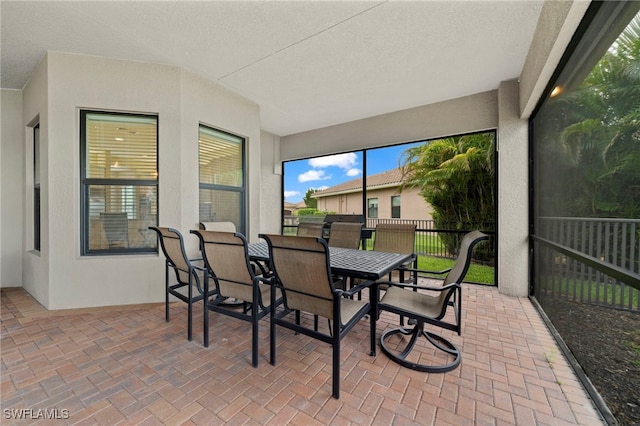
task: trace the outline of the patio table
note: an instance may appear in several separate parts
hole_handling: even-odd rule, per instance
[[[329,255],[331,271],[337,275],[347,276],[367,280],[378,280],[393,270],[413,260],[414,255],[410,254],[404,254],[376,251],[372,251],[334,247],[329,247]],[[269,262],[269,252],[267,243],[264,241],[257,242],[248,244],[249,257],[253,260]]]
[[[414,260],[414,254],[405,254],[334,247],[329,247],[329,257],[331,272],[336,275],[363,279],[369,288],[369,293],[371,308],[370,314],[373,318],[371,338],[373,351],[370,355],[375,356],[375,321],[377,317],[377,296],[376,281],[402,265]],[[269,250],[266,240],[248,244],[248,252],[251,259],[256,261],[269,262]]]

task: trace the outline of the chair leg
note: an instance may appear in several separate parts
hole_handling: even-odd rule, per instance
[[[168,288],[167,291],[165,293],[166,297],[165,298],[165,321],[168,322],[169,322],[169,293]]]
[[[332,395],[334,398],[339,399],[340,387],[340,329],[339,321],[333,321],[333,332],[332,355]]]
[[[192,325],[193,307],[193,303],[192,286],[190,282],[189,286],[188,297],[188,340],[191,341],[192,339]]]
[[[273,319],[271,320],[270,329],[270,364],[275,366],[276,362],[276,346],[275,325]]]
[[[402,327],[389,330],[383,333],[381,337],[381,350],[393,361],[403,366],[417,371],[433,373],[443,373],[453,370],[458,367],[461,361],[462,353],[453,343],[443,337],[424,330],[424,323],[418,320],[417,325],[411,329],[407,329]],[[422,336],[426,338],[435,348],[454,358],[449,364],[440,365],[429,365],[412,362],[405,359],[413,349],[417,339]],[[386,342],[388,337],[400,334],[406,336],[411,336],[409,341],[403,350],[399,353],[388,348]]]
[[[270,353],[270,364],[275,366],[276,358],[276,345],[275,328],[276,326],[275,322],[276,308],[276,285],[272,283],[271,285],[270,304],[269,310],[270,308],[269,316],[270,320],[269,329]]]
[[[257,313],[258,309],[258,303],[252,303],[251,309],[252,313],[252,320],[251,318],[252,324],[252,366],[257,368],[258,364],[258,317]]]
[[[203,339],[204,347],[208,347],[209,345],[209,308],[208,310],[209,297],[203,297]],[[208,295],[208,289],[209,291],[208,283],[208,279],[205,279],[204,288],[205,295]]]
[[[169,299],[170,295],[169,290],[169,271],[168,266],[165,266],[165,321],[169,323]]]

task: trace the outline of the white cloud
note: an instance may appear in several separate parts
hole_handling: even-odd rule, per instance
[[[284,197],[286,198],[284,199],[293,197],[301,195],[299,191],[284,191]]]
[[[324,171],[320,170],[310,170],[298,176],[298,182],[304,182],[329,179],[332,177],[330,176],[326,176]]]
[[[324,190],[329,188],[329,186],[324,185],[317,188],[313,188],[316,189],[318,191]]]
[[[345,170],[348,170],[352,168],[357,164],[357,155],[354,153],[342,153],[344,154],[339,154],[309,159],[309,165],[315,168],[324,168],[332,166],[335,166]]]
[[[347,176],[353,177],[357,176],[361,174],[361,170],[356,168],[351,168],[346,172]]]

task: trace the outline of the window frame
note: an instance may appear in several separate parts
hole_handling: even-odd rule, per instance
[[[391,201],[391,218],[394,219],[400,219],[401,217],[401,199],[400,195],[393,195],[389,198],[391,198],[390,203]],[[398,200],[398,204],[397,206],[393,205],[395,200]],[[398,216],[394,215],[394,212],[397,208],[397,215]]]
[[[138,113],[102,110],[79,109],[80,119],[80,188],[81,242],[81,256],[120,255],[131,255],[147,253],[158,253],[157,242],[147,247],[135,247],[90,249],[90,188],[97,185],[106,186],[156,186],[157,205],[159,205],[159,115],[149,113]],[[135,179],[123,178],[119,179],[105,178],[87,178],[87,171],[87,136],[86,127],[88,114],[132,117],[155,118],[156,136],[156,180],[146,179]],[[159,210],[156,215],[154,225],[159,225]]]
[[[380,218],[379,217],[379,201],[378,197],[370,197],[372,198],[367,198],[367,218],[376,219]],[[375,216],[370,213],[372,213],[372,209],[375,209]],[[374,201],[375,199],[375,207],[372,206],[372,201]]]
[[[204,190],[228,192],[238,194],[240,203],[239,210],[239,222],[236,226],[236,231],[246,236],[246,232],[247,176],[247,158],[246,154],[247,138],[215,127],[201,122],[198,126],[198,187],[199,191],[198,200],[198,209],[199,215],[198,220],[201,221],[200,214],[200,191]],[[240,148],[242,175],[242,184],[239,186],[216,184],[203,182],[200,181],[200,155],[201,151],[200,136],[202,127],[214,133],[219,133],[239,140]]]
[[[40,156],[40,124],[38,123],[32,127],[33,143],[33,222],[33,249],[37,251],[41,251],[41,191]]]

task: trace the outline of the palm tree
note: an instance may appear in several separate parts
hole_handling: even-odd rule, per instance
[[[440,229],[466,229],[483,228],[494,222],[494,193],[493,164],[494,142],[495,137],[493,133],[480,133],[431,141],[419,146],[407,149],[401,159],[404,178],[403,187],[418,187],[420,194],[433,209],[432,215],[436,227]],[[443,236],[443,243],[455,245],[453,240],[449,242]]]
[[[637,15],[577,89],[553,100],[544,116],[553,120],[555,128],[542,142],[548,156],[542,155],[539,162],[558,165],[554,172],[556,180],[550,183],[556,196],[549,204],[554,215],[607,216],[636,218],[640,215],[640,16]],[[557,140],[563,144],[558,147]]]

